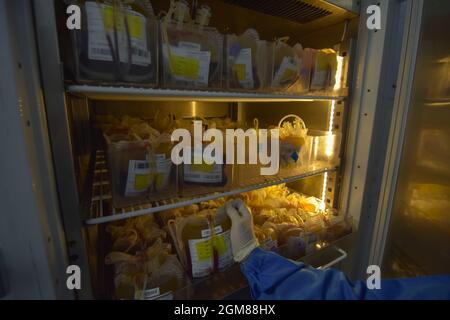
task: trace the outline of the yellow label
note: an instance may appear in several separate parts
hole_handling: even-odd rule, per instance
[[[144,28],[143,22],[141,17],[130,14],[127,15],[127,16],[129,32],[131,37],[136,38],[143,39],[143,26]]]
[[[316,58],[316,70],[321,71],[326,71],[326,70],[328,66],[328,62],[327,57],[325,54],[318,52]]]
[[[200,68],[199,60],[198,59],[182,56],[171,54],[170,57],[172,70],[173,74],[187,78],[196,80],[199,76]]]
[[[191,164],[191,170],[194,171],[198,171],[202,172],[209,173],[213,172],[214,165],[213,164],[209,164],[203,163],[201,164]]]
[[[128,28],[131,37],[136,38],[143,39],[143,35],[144,23],[142,17],[137,16],[129,13],[127,13]],[[109,31],[113,30],[114,26],[114,18],[113,7],[109,6],[104,6],[102,9],[103,23],[106,30]],[[117,30],[123,32],[124,30],[123,15],[118,14],[116,18],[116,26]]]
[[[206,241],[201,241],[195,244],[195,249],[197,253],[198,260],[201,261],[210,260],[212,257],[212,251],[211,240],[204,240]]]
[[[237,77],[239,81],[241,81],[245,80],[246,67],[245,64],[235,64],[234,67],[234,72],[235,72]]]
[[[113,9],[112,7],[108,6],[104,6],[102,9],[103,23],[106,30],[112,30],[114,26]]]
[[[213,246],[218,253],[220,255],[221,255],[227,252],[227,247],[225,242],[225,238],[223,234],[212,237],[214,238],[213,239]]]
[[[290,79],[295,77],[297,72],[295,71],[297,70],[290,69],[288,68],[284,70],[282,77],[283,80]]]
[[[149,187],[151,180],[151,175],[149,174],[136,174],[135,177],[135,182],[134,186],[135,190],[139,191],[147,189]]]

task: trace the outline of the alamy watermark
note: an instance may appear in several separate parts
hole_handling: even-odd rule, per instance
[[[66,27],[70,30],[81,30],[81,10],[79,6],[73,4],[66,7],[66,13],[68,17],[66,21]],[[369,30],[381,30],[381,9],[379,5],[369,5],[366,9],[365,13],[369,16],[366,21],[366,25]]]
[[[245,131],[242,129],[225,129],[225,137],[223,131],[214,128],[208,129],[203,132],[203,125],[202,121],[193,121],[193,138],[190,130],[180,128],[174,130],[171,136],[172,142],[178,142],[173,148],[171,154],[171,159],[173,163],[177,165],[184,164],[255,164],[261,164],[260,175],[273,175],[279,172],[279,129],[248,129]]]

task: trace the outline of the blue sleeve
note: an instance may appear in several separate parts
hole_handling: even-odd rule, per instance
[[[335,269],[319,270],[301,263],[297,263],[282,257],[272,252],[266,251],[257,247],[241,264],[241,269],[248,281],[254,299],[281,299],[285,300],[320,299],[343,299],[347,300],[354,299],[450,299],[450,276],[435,276],[387,280],[381,280],[381,289],[367,289],[365,282],[360,281],[352,282],[346,278],[343,272]]]

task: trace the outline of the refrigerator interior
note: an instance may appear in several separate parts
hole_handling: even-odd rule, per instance
[[[217,91],[199,91],[160,89],[147,89],[122,86],[118,87],[92,84],[80,86],[67,76],[65,98],[73,159],[79,202],[79,210],[88,259],[92,289],[92,297],[105,299],[120,298],[114,285],[115,271],[112,265],[105,265],[105,258],[112,250],[113,242],[108,226],[121,226],[131,219],[152,215],[161,229],[166,228],[167,224],[159,215],[166,211],[240,196],[244,193],[284,184],[292,192],[314,197],[320,200],[322,206],[332,209],[345,218],[340,226],[333,230],[337,236],[329,241],[317,241],[309,252],[296,252],[280,249],[280,253],[297,260],[304,259],[314,265],[319,266],[341,258],[331,249],[334,242],[348,235],[352,230],[352,218],[345,212],[340,212],[339,192],[344,163],[312,165],[303,171],[290,174],[271,176],[255,182],[242,180],[238,166],[231,167],[228,187],[215,192],[202,192],[195,194],[183,194],[191,187],[187,186],[174,196],[115,209],[111,202],[111,169],[103,135],[99,129],[99,119],[110,117],[118,119],[128,116],[142,119],[150,123],[162,115],[177,120],[231,121],[254,128],[256,118],[259,128],[275,127],[285,115],[296,115],[302,118],[310,132],[325,132],[339,134],[339,143],[332,152],[341,158],[345,151],[346,123],[348,112],[348,92],[351,69],[351,51],[355,44],[358,15],[323,1],[305,1],[297,2],[298,7],[291,10],[273,10],[284,7],[276,1],[266,1],[259,3],[252,1],[220,1],[206,0],[201,3],[209,5],[213,13],[211,24],[223,33],[241,33],[251,27],[257,30],[261,38],[268,39],[288,35],[291,46],[298,41],[305,47],[320,48],[335,48],[341,55],[342,71],[337,82],[343,85],[338,94],[327,92],[312,92],[302,95],[272,94],[268,92],[245,93],[239,92],[231,93],[224,89]],[[223,299],[246,287],[246,282],[236,263],[225,270],[194,280],[185,269],[182,282],[169,290],[174,299]],[[151,1],[155,12],[167,9],[167,1]],[[167,234],[165,241],[172,244],[172,253],[176,254],[172,237]],[[62,55],[64,58],[64,32],[60,37]],[[136,293],[125,292],[125,298],[136,298]],[[180,176],[178,172],[175,177],[178,187]]]

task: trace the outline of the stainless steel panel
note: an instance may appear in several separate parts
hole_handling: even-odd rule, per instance
[[[450,3],[446,1],[424,1],[421,32],[409,109],[396,188],[393,203],[389,233],[385,247],[385,256],[383,262],[383,275],[389,277],[450,273],[450,267],[450,115],[450,44],[448,40],[448,19],[450,12]]]
[[[95,114],[111,114],[117,116],[127,115],[152,119],[157,110],[169,113],[174,114],[179,118],[202,117],[206,118],[217,117],[223,117],[230,116],[230,104],[225,102],[212,102],[190,101],[108,101],[101,100],[92,102],[94,109]]]
[[[299,116],[304,120],[307,127],[314,130],[328,130],[329,116],[331,101],[306,101],[304,102],[298,102],[276,103],[272,102],[258,103],[239,103],[238,108],[241,120],[251,123],[253,119],[257,118],[261,128],[272,125],[277,126],[279,121],[287,114],[294,114]]]
[[[60,61],[54,5],[54,1],[34,0],[33,5],[36,41],[39,55],[39,64],[41,68],[42,92],[47,119],[51,145],[54,169],[58,191],[59,203],[64,225],[65,236],[68,244],[67,249],[70,264],[77,264],[81,268],[83,275],[81,279],[81,290],[77,291],[77,296],[82,299],[92,297],[88,263],[84,238],[82,228],[80,195],[77,185],[77,174],[74,156],[74,147],[69,125],[70,111],[64,92],[64,86]]]
[[[409,26],[405,18],[410,12],[406,1],[384,1],[380,3],[381,13],[381,30],[367,30],[365,19],[360,19],[355,60],[355,70],[352,76],[353,82],[350,91],[350,103],[347,135],[344,142],[345,153],[343,159],[343,179],[339,183],[341,188],[340,195],[339,208],[354,217],[358,230],[353,267],[348,276],[360,279],[365,276],[368,263],[373,231],[377,215],[377,209],[378,197],[384,169],[384,161],[387,151],[386,147],[396,91],[396,81],[399,67],[401,50],[404,43],[403,35]],[[361,2],[361,8],[365,8],[369,5],[378,3],[377,1],[367,0]]]
[[[0,1],[0,143],[2,150],[0,161],[0,184],[2,209],[0,215],[0,279],[4,292],[0,292],[0,298],[11,299],[72,299],[75,292],[67,290],[65,283],[67,260],[65,239],[58,204],[45,111],[42,96],[31,5],[30,1],[18,0],[16,1]]]

